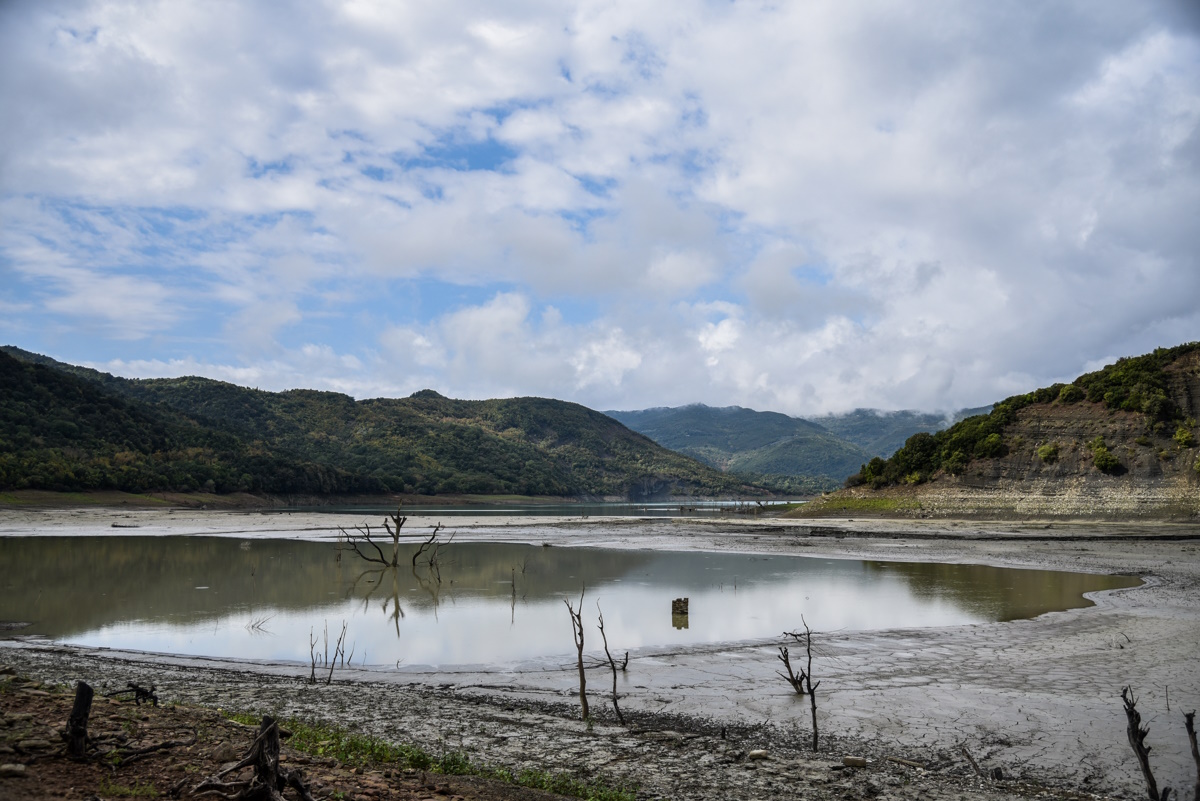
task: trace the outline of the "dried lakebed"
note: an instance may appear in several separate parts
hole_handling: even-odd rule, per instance
[[[0,650],[0,660],[42,679],[68,682],[83,678],[119,686],[126,681],[155,681],[164,697],[234,708],[334,719],[368,732],[471,753],[476,760],[503,765],[569,769],[617,783],[638,784],[646,798],[770,798],[785,792],[810,797],[1007,797],[1024,794],[1017,780],[983,785],[960,752],[964,745],[982,766],[1080,791],[1141,795],[1140,777],[1125,738],[1119,687],[1132,682],[1139,695],[1160,786],[1187,787],[1194,773],[1182,727],[1182,712],[1200,706],[1200,571],[1197,531],[1185,528],[967,526],[876,523],[811,524],[728,522],[513,521],[509,526],[483,521],[461,529],[460,537],[626,548],[663,548],[986,564],[1095,572],[1124,572],[1148,577],[1146,587],[1100,593],[1093,607],[1046,614],[1031,620],[938,628],[820,633],[814,671],[819,680],[823,753],[814,760],[807,750],[808,708],[775,673],[777,640],[635,651],[622,687],[622,705],[634,721],[627,730],[600,721],[591,730],[571,718],[576,708],[573,665],[534,660],[502,670],[409,671],[337,670],[331,686],[304,684],[308,665],[222,662],[20,643]],[[183,525],[189,533],[245,532],[259,525],[251,516],[192,516]],[[611,719],[602,672],[589,671],[592,710]],[[874,764],[863,772],[833,771],[827,767],[849,753],[869,756]],[[883,761],[888,755],[926,764],[925,771]],[[745,759],[757,747],[771,752],[765,762]],[[295,531],[329,522],[296,518]]]

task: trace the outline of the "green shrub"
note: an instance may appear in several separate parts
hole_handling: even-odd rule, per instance
[[[1189,448],[1195,446],[1195,438],[1191,429],[1184,426],[1179,426],[1176,431],[1173,438],[1181,447]]]
[[[1073,384],[1068,384],[1062,388],[1057,399],[1063,403],[1074,403],[1083,400],[1087,397],[1087,393],[1081,388]]]
[[[988,435],[978,442],[975,448],[976,455],[986,458],[992,458],[1004,455],[1006,449],[999,433],[993,433]]]
[[[1041,461],[1047,464],[1052,464],[1057,461],[1059,452],[1057,443],[1049,443],[1038,448],[1037,454]]]
[[[943,466],[946,471],[953,475],[961,475],[965,470],[970,461],[962,450],[955,450],[952,455],[943,462]]]
[[[1121,466],[1118,458],[1111,453],[1107,448],[1102,447],[1094,451],[1094,464],[1096,468],[1105,473],[1111,473],[1117,470]]]

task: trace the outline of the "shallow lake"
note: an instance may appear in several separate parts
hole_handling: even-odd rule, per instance
[[[0,629],[14,622],[30,623],[7,634],[40,635],[65,643],[191,655],[309,662],[312,636],[320,653],[327,625],[330,651],[344,623],[352,663],[395,666],[497,663],[572,653],[571,629],[564,598],[578,605],[581,588],[588,650],[600,649],[596,605],[603,611],[610,647],[619,653],[645,646],[687,645],[775,636],[808,625],[819,631],[940,626],[1015,619],[1091,604],[1082,593],[1138,585],[1138,578],[978,566],[694,552],[636,551],[494,543],[452,543],[441,548],[432,566],[424,555],[415,569],[409,560],[415,548],[405,545],[399,568],[375,569],[335,543],[292,540],[116,535],[100,537],[13,537],[0,539]],[[673,599],[688,598],[687,615],[672,614]]]

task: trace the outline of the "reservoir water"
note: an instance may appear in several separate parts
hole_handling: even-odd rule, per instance
[[[414,568],[411,546],[404,546],[398,569],[369,564],[333,542],[193,536],[5,537],[0,541],[5,569],[0,577],[0,630],[9,635],[39,635],[64,643],[190,655],[308,662],[314,636],[320,653],[327,626],[330,652],[344,622],[351,663],[392,666],[491,664],[571,654],[573,646],[565,599],[582,606],[589,652],[600,647],[596,605],[603,611],[609,644],[616,653],[647,646],[679,646],[770,637],[802,627],[802,617],[816,631],[942,626],[1017,619],[1090,604],[1083,593],[1139,585],[1138,578],[967,565],[868,561],[720,553],[614,550],[486,542],[452,543],[441,548],[433,565],[424,554]],[[673,613],[673,600],[687,598],[687,614]]]

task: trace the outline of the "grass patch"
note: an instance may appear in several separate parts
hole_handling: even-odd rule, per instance
[[[281,726],[292,733],[287,745],[297,750],[313,755],[336,759],[343,764],[354,767],[373,766],[386,766],[415,769],[448,775],[467,775],[481,777],[592,801],[635,801],[635,790],[587,782],[569,774],[527,769],[514,773],[505,769],[475,763],[463,752],[451,751],[436,755],[415,744],[397,744],[372,736],[355,733],[343,728],[319,722],[291,719],[281,722]],[[226,718],[251,726],[259,726],[262,716],[242,713],[221,712]]]
[[[133,786],[110,783],[107,779],[101,779],[98,789],[101,794],[105,796],[128,798],[159,798],[159,793],[155,786],[149,783],[135,785]]]
[[[841,497],[831,496],[805,504],[800,508],[798,515],[803,517],[807,513],[819,514],[823,515],[841,513],[880,513],[899,512],[921,510],[921,505],[919,501],[909,498],[879,497]]]

